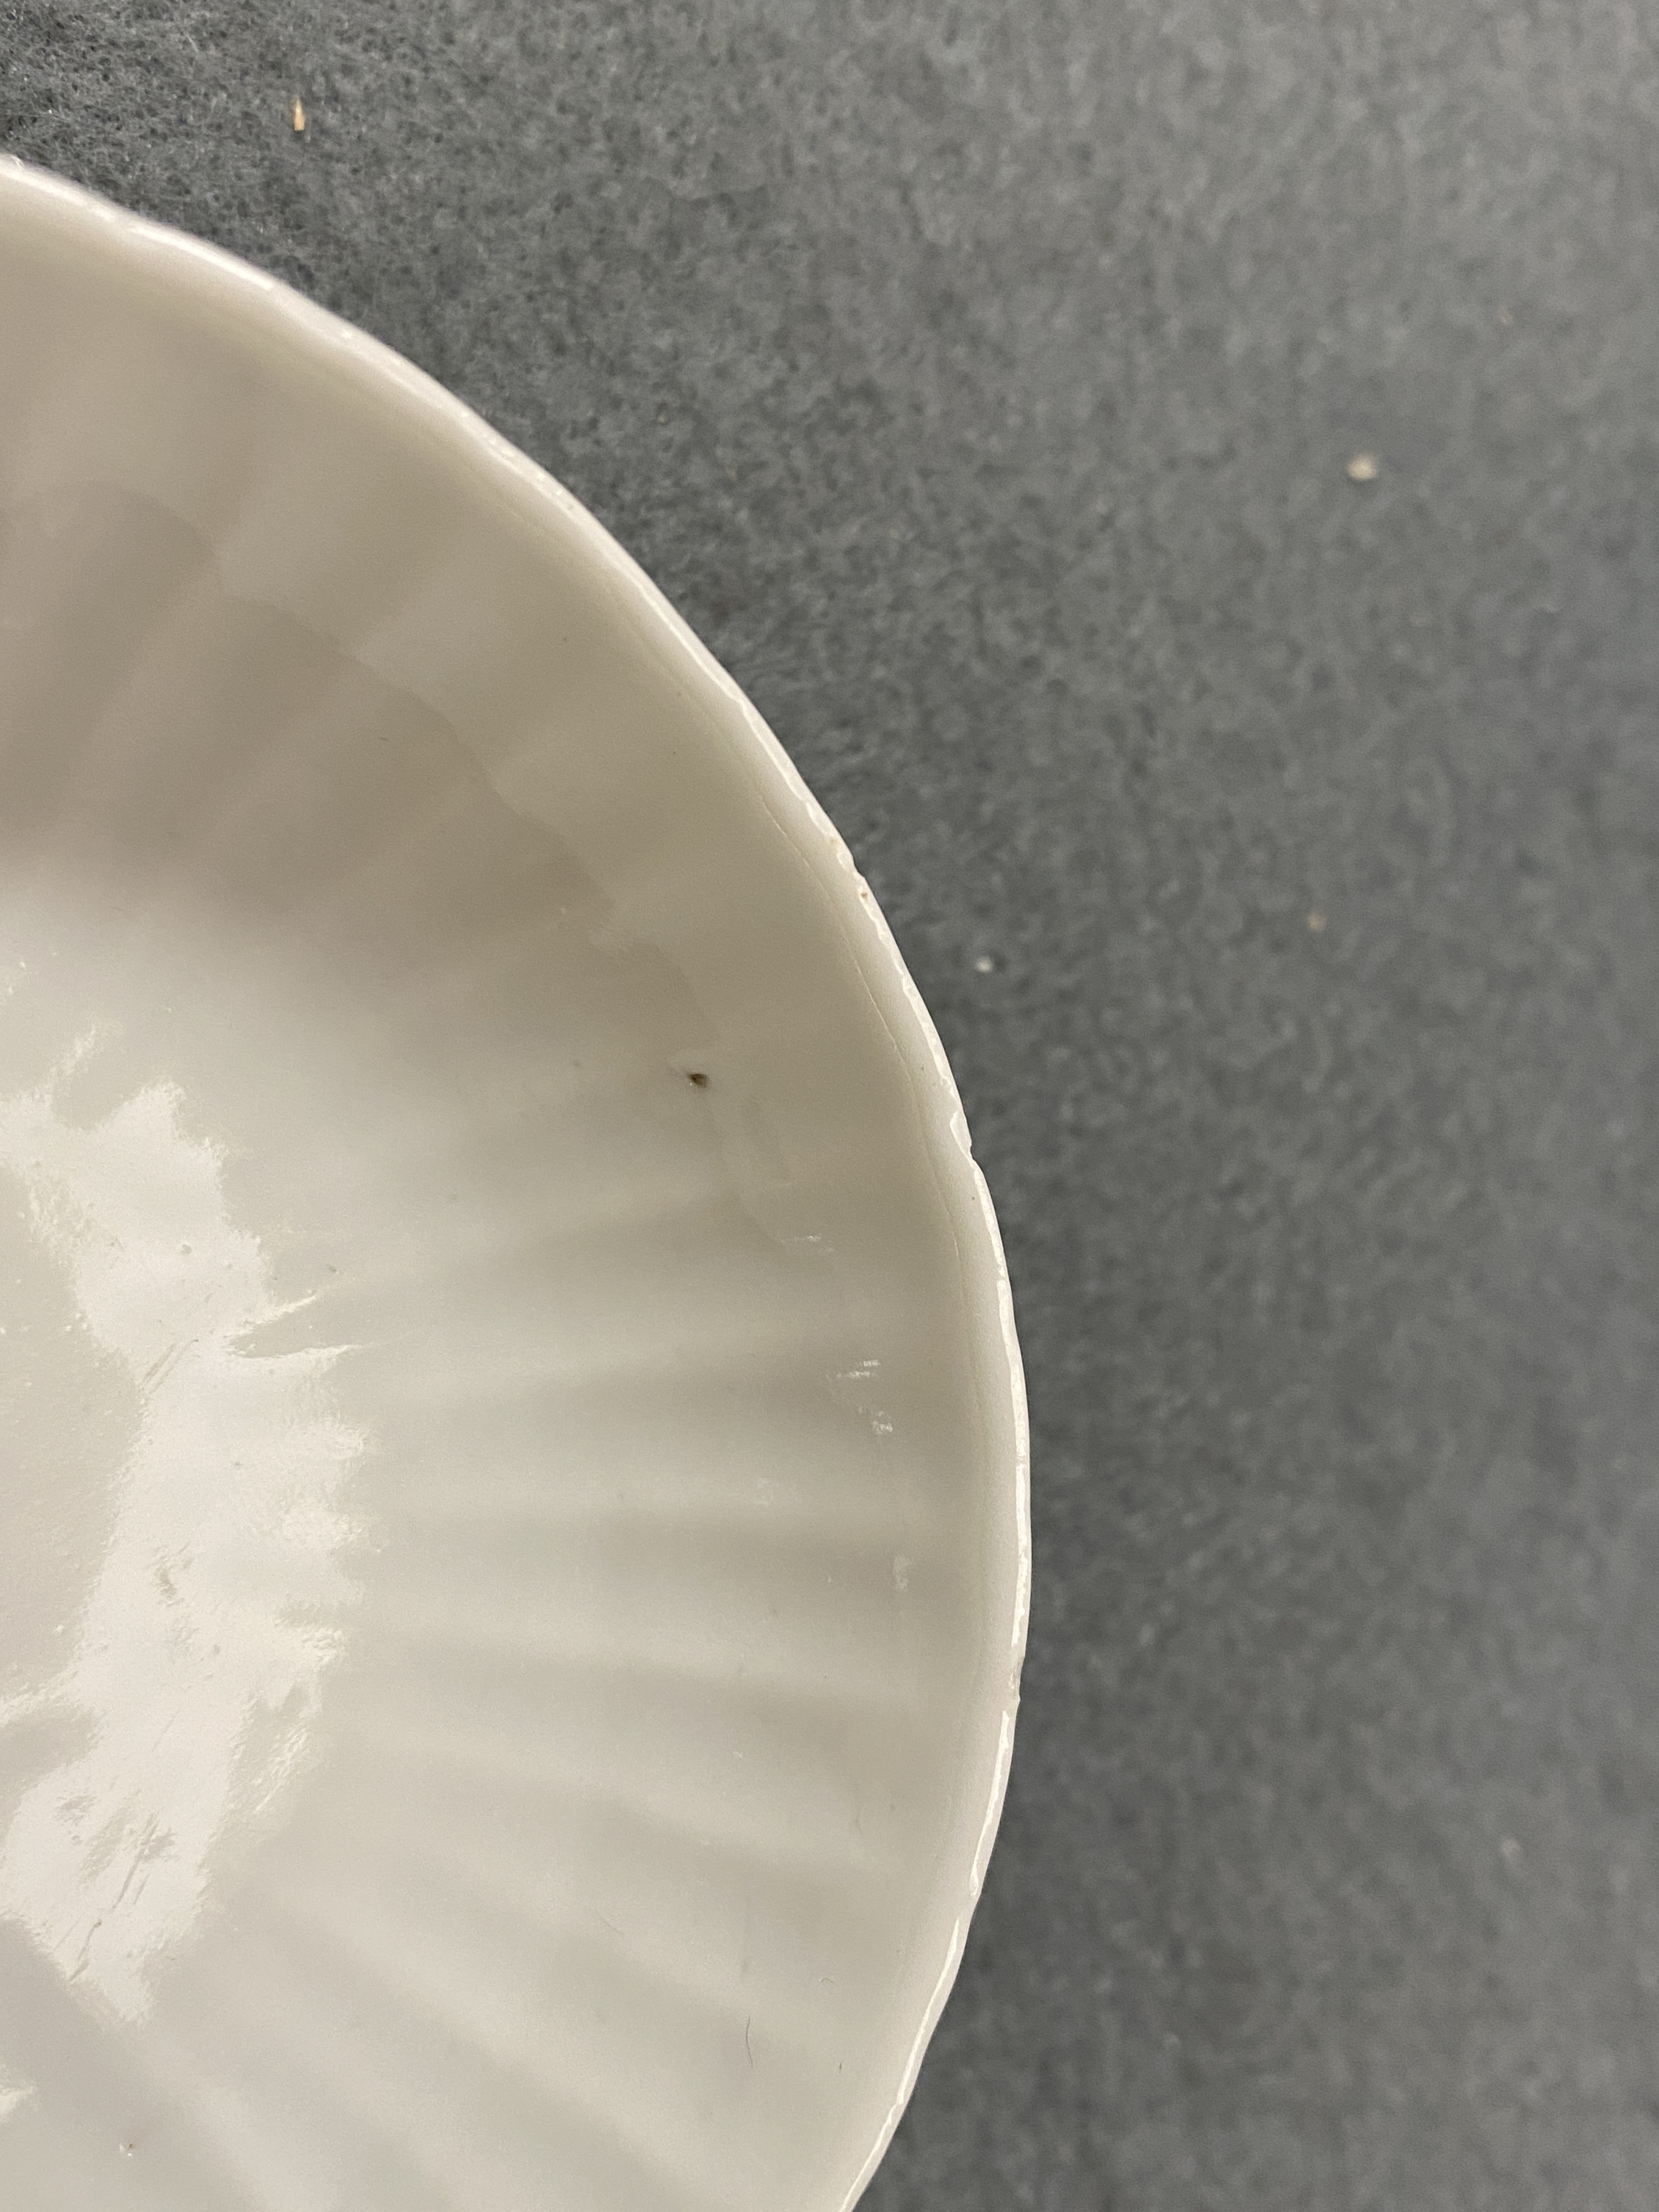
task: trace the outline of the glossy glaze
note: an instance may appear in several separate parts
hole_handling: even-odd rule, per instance
[[[250,270],[0,164],[0,1255],[6,1279],[0,1376],[15,1450],[3,1520],[19,1594],[0,1647],[0,2196],[117,2212],[839,2208],[858,2192],[896,2118],[957,1960],[1006,1778],[1027,1584],[1024,1413],[1000,1251],[939,1045],[847,853],[745,702],[590,517],[416,373]]]

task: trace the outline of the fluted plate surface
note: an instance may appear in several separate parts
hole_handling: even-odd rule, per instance
[[[957,1960],[1006,1778],[1026,1591],[1024,1407],[998,1239],[939,1044],[849,856],[752,710],[629,560],[569,496],[407,365],[246,268],[14,164],[0,164],[0,2204],[78,2212],[835,2212],[857,2195],[895,2121]]]

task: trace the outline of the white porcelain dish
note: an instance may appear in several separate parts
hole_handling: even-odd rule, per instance
[[[1024,1625],[1028,1552],[1022,1388],[998,1237],[939,1042],[849,855],[756,714],[648,582],[572,498],[407,364],[243,265],[15,164],[0,164],[0,1317],[6,1600],[0,1620],[0,2203],[105,2212],[834,2212],[857,2197],[892,2128],[956,1967],[1005,1788]]]

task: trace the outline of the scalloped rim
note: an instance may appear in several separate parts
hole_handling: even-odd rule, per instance
[[[228,252],[140,216],[14,157],[0,155],[0,203],[57,215],[66,234],[97,234],[128,260],[232,316],[251,334],[346,370],[362,390],[378,393],[405,428],[436,441],[506,495],[522,516],[562,535],[585,554],[635,623],[723,707],[724,733],[740,756],[765,804],[831,901],[865,981],[913,1085],[966,1275],[990,1286],[996,1330],[975,1329],[971,1358],[983,1402],[1008,1407],[1013,1448],[1000,1479],[1006,1493],[1001,1524],[1015,1551],[1012,1599],[1001,1625],[1007,1668],[999,1685],[993,1661],[975,1734],[996,1733],[989,1787],[971,1849],[955,1886],[941,1881],[934,1909],[951,1923],[921,1942],[897,2009],[915,2021],[896,2068],[897,2081],[863,2163],[839,2203],[848,2212],[873,2176],[911,2094],[928,2043],[955,1979],[997,1831],[1008,1780],[1029,1614],[1030,1571],[1029,1420],[1006,1263],[989,1192],[973,1154],[964,1113],[941,1041],[878,906],[828,816],[758,711],[631,556],[566,488],[434,380],[387,346]]]

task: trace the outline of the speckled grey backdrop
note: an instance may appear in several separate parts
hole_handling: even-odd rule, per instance
[[[1003,1839],[957,1994],[871,2205],[874,2212],[1582,2211],[1659,2203],[1659,16],[1644,0],[0,0],[5,144],[254,258],[407,351],[565,478],[657,576],[779,729],[863,860],[947,1039],[1006,1231],[1034,1398],[1038,1584],[1025,1712]]]

